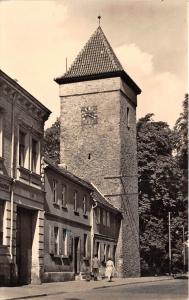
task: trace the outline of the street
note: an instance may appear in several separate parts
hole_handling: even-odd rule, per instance
[[[93,289],[89,291],[69,293],[53,294],[49,296],[43,297],[38,297],[38,299],[49,300],[54,300],[56,297],[56,300],[103,300],[108,300],[112,299],[121,300],[155,300],[188,300],[188,289],[187,280],[167,280],[165,281],[149,283],[141,283],[125,285],[112,287],[100,288]],[[35,298],[29,298],[32,299],[37,299]]]

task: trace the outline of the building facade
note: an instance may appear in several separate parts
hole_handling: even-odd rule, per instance
[[[93,200],[92,197],[92,188],[90,184],[80,179],[67,171],[52,164],[47,159],[45,162],[45,189],[46,193],[45,202],[45,227],[44,250],[44,267],[43,282],[58,281],[74,280],[76,276],[87,271],[90,271],[91,253],[91,213]]]
[[[118,276],[119,267],[117,264],[117,246],[119,235],[121,223],[122,215],[120,210],[115,208],[113,205],[108,202],[98,189],[94,187],[93,194],[94,205],[93,206],[92,233],[93,257],[96,253],[101,263],[101,266],[104,267],[109,257],[114,261],[115,269],[115,275]]]
[[[60,147],[61,163],[65,165],[74,174],[95,184],[104,196],[108,198],[113,205],[122,210],[123,214],[119,236],[117,250],[117,263],[119,276],[140,276],[139,237],[138,194],[137,158],[136,139],[136,117],[137,95],[141,93],[140,89],[124,70],[114,53],[101,28],[99,26],[66,73],[61,77],[55,80],[60,86],[61,116],[60,114],[61,130],[64,134],[61,134]]]
[[[44,227],[44,192],[41,180],[41,158],[42,144],[44,132],[44,123],[49,117],[50,111],[37,100],[17,83],[2,71],[0,71],[0,281],[1,285],[12,284],[40,283],[43,270],[43,249]]]

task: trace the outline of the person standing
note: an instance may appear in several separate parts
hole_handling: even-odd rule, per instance
[[[92,261],[92,271],[93,269],[94,280],[97,281],[98,279],[99,270],[100,266],[100,262],[97,255],[95,255]]]
[[[112,260],[110,259],[112,258],[108,258],[108,259],[106,263],[106,274],[105,272],[106,276],[107,278],[108,276],[108,281],[111,282],[112,280],[113,273],[114,269],[114,264]]]

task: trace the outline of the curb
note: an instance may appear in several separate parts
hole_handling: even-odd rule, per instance
[[[165,279],[154,280],[148,281],[143,281],[131,282],[125,283],[114,285],[105,286],[90,288],[93,289],[99,289],[104,288],[108,288],[112,287],[111,288],[119,286],[130,285],[138,284],[141,283],[141,284],[146,283],[152,283],[162,281],[169,280],[173,280],[173,278],[169,278]]]
[[[120,286],[128,285],[132,285],[141,283],[142,284],[146,283],[150,283],[162,281],[169,280],[173,280],[173,278],[164,278],[160,279],[146,281],[143,281],[129,282],[112,285],[105,285],[98,287],[91,287],[85,290],[91,290],[107,288],[112,288]],[[22,296],[10,298],[6,298],[2,299],[0,297],[0,300],[18,300],[25,299],[36,298],[50,296],[56,295],[69,293],[70,292],[62,291],[60,292],[50,293],[34,294],[35,295]],[[73,293],[77,292],[77,290],[71,292],[73,292]]]

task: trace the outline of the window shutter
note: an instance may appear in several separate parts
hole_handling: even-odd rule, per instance
[[[67,248],[68,246],[67,250],[68,256],[72,256],[73,241],[72,240],[72,232],[71,231],[67,231]]]
[[[54,244],[55,243],[54,238],[54,227],[53,225],[49,225],[49,252],[50,254],[54,254],[55,253],[55,249]]]

